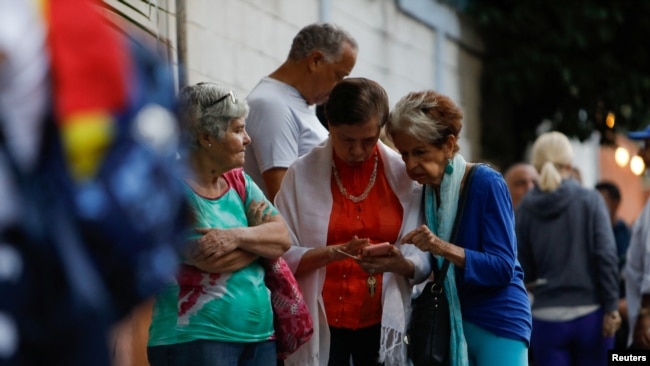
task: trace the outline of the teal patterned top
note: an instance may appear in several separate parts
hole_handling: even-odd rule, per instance
[[[149,334],[148,346],[168,345],[198,340],[208,340],[243,343],[257,342],[267,340],[273,336],[273,314],[270,301],[270,293],[264,283],[264,270],[256,261],[249,265],[232,273],[208,273],[186,263],[181,266],[175,279],[156,297]],[[241,169],[224,174],[231,187],[220,198],[208,199],[195,193],[188,186],[188,199],[196,217],[196,228],[223,228],[248,227],[245,208],[254,200],[258,201],[265,198],[261,190],[245,175],[246,201],[245,205],[233,185],[237,183],[227,177],[229,173],[242,174]],[[277,213],[276,209],[269,203],[273,216]],[[189,240],[197,238],[199,234],[193,233]]]

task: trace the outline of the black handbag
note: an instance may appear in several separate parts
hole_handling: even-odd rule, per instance
[[[448,300],[443,288],[444,280],[450,262],[445,260],[440,270],[435,275],[436,280],[427,283],[421,295],[412,301],[412,313],[406,337],[408,357],[412,361],[414,366],[441,366],[446,364],[449,356],[451,325]]]
[[[446,259],[442,262],[441,269],[437,269],[437,261],[434,257],[434,280],[426,284],[422,292],[416,299],[412,300],[412,311],[405,339],[408,356],[414,366],[442,366],[448,364],[450,348],[451,323],[448,299],[444,290],[444,282],[450,262]],[[478,164],[474,164],[470,169],[466,178],[460,197],[456,216],[450,239],[451,244],[456,241],[459,225],[462,218],[465,202],[471,179]]]

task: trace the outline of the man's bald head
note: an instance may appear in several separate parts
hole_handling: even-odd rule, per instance
[[[538,179],[538,173],[531,164],[523,163],[518,163],[511,166],[504,175],[504,178],[508,187],[512,200],[513,208],[517,207],[523,197],[529,190],[533,188]]]

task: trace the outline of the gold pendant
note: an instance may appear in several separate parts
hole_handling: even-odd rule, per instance
[[[376,284],[377,281],[375,277],[373,276],[369,276],[367,279],[367,284],[369,291],[371,297],[374,297]]]

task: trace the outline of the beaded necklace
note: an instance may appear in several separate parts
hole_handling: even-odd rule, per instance
[[[377,174],[378,166],[378,154],[375,154],[374,161],[374,165],[369,182],[366,188],[362,194],[358,196],[354,196],[348,193],[343,185],[341,180],[338,174],[334,160],[332,160],[332,169],[336,183],[341,194],[345,197],[353,202],[357,203],[364,200],[368,195],[373,187],[375,183]]]

